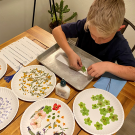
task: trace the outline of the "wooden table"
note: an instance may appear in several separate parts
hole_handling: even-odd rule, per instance
[[[37,26],[35,26],[23,33],[0,45],[0,50],[3,48],[25,36],[29,38],[35,42],[39,45],[46,49],[49,47],[50,47],[56,43],[55,39],[54,38],[51,34]],[[125,119],[129,113],[134,105],[135,103],[135,82],[130,82],[128,81],[121,91],[117,97],[118,99],[121,103],[124,109],[125,115]],[[21,135],[20,130],[20,124],[21,118],[24,112],[28,106],[32,104],[31,102],[27,102],[20,100],[19,101],[19,109],[16,116],[15,117],[9,125],[2,130],[0,131],[0,135]],[[55,94],[54,90],[48,97],[55,98],[59,99],[64,102],[72,109],[73,103],[76,96],[80,91],[78,91],[72,87],[73,86],[68,85],[71,89],[70,96],[68,100],[63,99],[56,95]],[[82,130],[80,126],[75,122],[75,129],[73,135],[89,135],[83,130]],[[2,78],[0,81],[0,87],[6,87],[11,89],[11,83],[12,82],[8,83]],[[12,68],[8,66],[7,71],[5,75],[10,75],[15,73],[15,72]],[[98,79],[94,79],[93,81],[89,83],[89,85],[84,89],[93,88],[93,86],[97,80]],[[28,65],[39,65],[39,61],[35,60]],[[60,82],[60,78],[58,76],[57,79],[57,83]]]

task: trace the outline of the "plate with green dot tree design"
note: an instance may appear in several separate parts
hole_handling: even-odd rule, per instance
[[[75,123],[74,117],[72,112],[68,105],[63,102],[60,100],[53,98],[47,98],[35,102],[28,107],[25,111],[21,119],[20,127],[21,133],[21,135],[52,135],[56,134],[61,135],[72,135],[74,131]],[[86,123],[90,123],[90,119],[86,120]]]
[[[79,125],[87,132],[91,134],[98,135],[108,135],[116,133],[122,126],[124,122],[124,111],[122,106],[118,99],[115,96],[108,92],[104,90],[95,88],[90,88],[92,89],[87,89],[79,93],[76,97],[73,104],[73,112],[76,120]]]

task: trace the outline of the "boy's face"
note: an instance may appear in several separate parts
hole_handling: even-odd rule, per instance
[[[110,35],[109,35],[106,37],[102,35],[98,32],[96,27],[92,25],[91,26],[90,24],[89,29],[91,36],[95,42],[95,43],[99,44],[103,44],[108,42],[112,40],[116,33],[114,33]]]

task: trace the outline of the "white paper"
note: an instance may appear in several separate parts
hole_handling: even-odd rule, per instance
[[[69,66],[69,62],[68,58],[62,55],[59,55],[56,59],[63,63],[64,64],[68,66]],[[88,76],[87,72],[87,68],[86,67],[86,72],[78,71],[76,71],[86,76]]]
[[[33,47],[38,50],[42,53],[46,50],[45,49],[41,47],[31,40],[29,38],[25,37],[20,40],[22,40],[28,43]]]
[[[12,68],[16,71],[18,71],[19,70],[21,66],[19,62],[18,62],[12,57],[7,53],[1,50],[0,53],[0,58],[1,58]]]
[[[12,53],[9,47],[6,47],[1,50],[7,53],[12,57],[18,61],[23,64],[23,60],[19,57],[18,57]]]
[[[2,50],[6,52],[16,60],[26,66],[28,64],[31,62],[28,58],[24,58],[26,57],[21,54],[20,53],[15,47],[14,49],[14,45],[10,45],[6,47],[2,49]]]
[[[26,66],[30,63],[37,58],[37,56],[44,52],[45,50],[45,49],[41,47],[37,44],[33,42],[33,41],[26,37],[24,37],[19,40],[15,42],[14,42],[1,50],[1,56],[7,63],[12,68],[16,71],[17,71],[20,64],[20,63],[24,65],[25,66]]]
[[[33,60],[38,56],[36,55],[31,51],[24,46],[18,41],[17,41],[13,43],[17,49],[23,52],[24,54],[25,55]]]
[[[41,53],[37,50],[33,48],[27,43],[26,44],[23,40],[19,40],[17,41],[21,43],[20,44],[33,53],[37,56]]]

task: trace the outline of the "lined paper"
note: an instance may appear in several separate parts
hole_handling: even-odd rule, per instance
[[[44,52],[45,50],[45,49],[41,47],[37,44],[28,38],[26,37],[24,37],[22,38],[17,41],[10,44],[6,47],[1,50],[0,53],[0,57],[3,58],[6,63],[12,68],[16,71],[18,70],[20,64],[25,65],[23,66],[27,66],[30,63],[37,58],[37,56]]]
[[[0,58],[1,58],[12,68],[16,71],[18,71],[20,66],[20,63],[18,62],[12,57],[7,53],[2,50],[1,52],[0,50]]]

